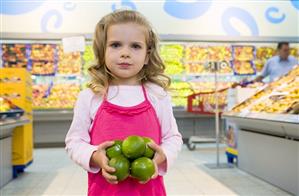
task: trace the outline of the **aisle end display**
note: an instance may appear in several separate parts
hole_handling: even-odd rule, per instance
[[[0,82],[1,90],[1,94],[0,96],[11,101],[14,104],[23,110],[24,110],[26,118],[27,118],[31,121],[23,126],[19,126],[14,129],[12,137],[12,162],[14,169],[14,176],[21,172],[32,162],[33,158],[33,144],[32,109],[32,81],[30,73],[24,68],[0,68],[1,84]]]

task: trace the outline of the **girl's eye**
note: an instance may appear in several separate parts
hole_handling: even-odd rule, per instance
[[[116,48],[120,46],[120,43],[113,43],[110,45],[112,48]]]
[[[140,49],[142,47],[138,44],[132,44],[132,48],[136,49]]]

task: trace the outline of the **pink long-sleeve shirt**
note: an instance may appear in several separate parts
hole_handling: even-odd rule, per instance
[[[93,93],[91,89],[82,90],[79,95],[75,106],[73,120],[65,139],[66,146],[66,150],[71,159],[86,170],[93,173],[99,172],[100,168],[96,168],[90,167],[90,159],[93,152],[97,150],[97,146],[90,144],[90,139],[89,132],[91,129],[93,120],[99,107],[102,102],[102,97]],[[145,86],[148,98],[155,110],[161,126],[162,136],[162,140],[161,147],[166,156],[166,163],[159,166],[159,175],[164,175],[169,167],[172,165],[178,154],[181,149],[182,143],[182,137],[178,130],[178,128],[173,113],[171,102],[171,98],[168,93],[164,91],[161,87],[151,83],[147,83]],[[144,97],[141,86],[134,86],[123,85],[119,86],[110,86],[109,88],[107,97],[108,101],[114,104],[127,107],[136,105],[144,101]]]

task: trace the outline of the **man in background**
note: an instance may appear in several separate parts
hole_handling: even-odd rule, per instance
[[[277,48],[277,56],[273,56],[272,58],[268,59],[264,66],[260,76],[259,76],[252,82],[259,82],[263,80],[265,78],[269,76],[270,82],[271,82],[277,78],[278,78],[287,73],[294,67],[294,65],[298,64],[298,60],[293,56],[289,55],[290,54],[290,50],[289,43],[287,42],[279,42]]]

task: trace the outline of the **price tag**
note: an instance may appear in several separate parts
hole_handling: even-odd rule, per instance
[[[75,52],[79,51],[84,52],[85,48],[85,38],[82,36],[78,36],[74,37],[67,37],[62,39],[64,53]]]

